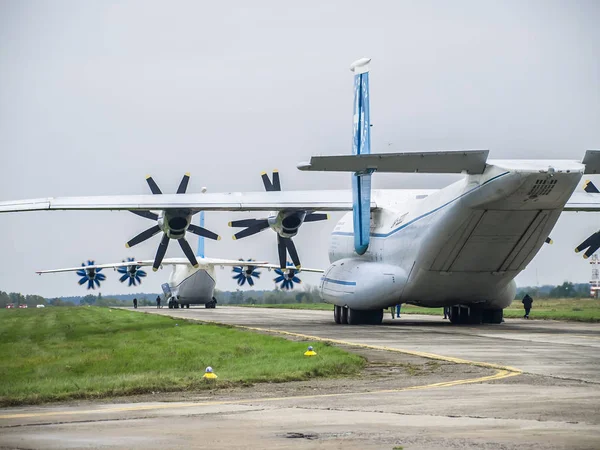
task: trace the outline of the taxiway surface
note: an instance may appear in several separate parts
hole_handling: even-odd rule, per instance
[[[457,362],[461,372],[449,370],[447,380],[430,381],[416,377],[382,386],[375,384],[360,388],[360,381],[313,392],[304,383],[296,393],[287,391],[282,396],[277,389],[249,388],[239,392],[200,394],[191,401],[126,403],[93,402],[53,406],[0,409],[0,448],[289,448],[365,448],[446,449],[450,448],[523,449],[600,449],[600,325],[545,321],[508,320],[503,325],[453,326],[437,317],[407,315],[398,321],[386,318],[383,327],[333,325],[331,312],[250,308],[232,308],[171,310],[141,309],[141,311],[288,333],[292,339],[316,338],[359,345],[358,349],[385,353],[399,351],[408,358],[433,357],[450,366]]]

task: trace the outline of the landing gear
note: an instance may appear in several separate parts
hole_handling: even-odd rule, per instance
[[[453,324],[478,324],[487,323],[498,324],[503,322],[503,309],[485,309],[478,305],[473,305],[469,306],[463,305],[455,305],[450,308],[449,320]]]
[[[190,304],[189,303],[185,305],[186,309],[189,309],[190,308]]]
[[[383,317],[383,309],[379,310],[359,310],[335,305],[334,308],[334,320],[336,324],[347,324],[351,325],[368,324],[376,325],[381,324]]]
[[[341,312],[342,307],[340,306],[334,305],[334,320],[336,324],[340,324],[342,323],[341,318],[342,320],[342,310]]]
[[[210,301],[205,304],[205,308],[209,309],[213,309],[216,308],[217,301],[216,298],[213,297],[211,301]]]

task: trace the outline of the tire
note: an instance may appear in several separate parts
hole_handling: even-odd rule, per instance
[[[348,324],[348,312],[349,308],[345,307],[340,307],[341,309],[341,324]]]
[[[334,320],[336,324],[341,324],[342,322],[342,312],[341,309],[343,308],[337,305],[334,305]]]
[[[381,310],[365,311],[362,313],[368,313],[368,316],[366,322],[367,323],[371,325],[379,325],[381,324],[383,320],[384,311],[383,309]]]
[[[189,309],[190,308],[190,304],[186,304],[186,309]]]
[[[363,311],[359,311],[354,309],[348,308],[347,318],[348,316],[348,324],[351,325],[358,325],[364,322]]]
[[[489,309],[483,311],[482,320],[483,323],[498,324],[502,323],[503,319],[503,310],[501,309]]]
[[[468,309],[468,323],[471,324],[481,324],[483,321],[483,309],[479,306],[470,306]]]
[[[456,305],[449,308],[449,319],[452,324],[457,324],[461,323],[460,320],[460,306]]]

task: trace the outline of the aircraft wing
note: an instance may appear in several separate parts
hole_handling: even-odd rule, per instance
[[[155,260],[137,260],[135,261],[123,261],[114,263],[90,265],[67,268],[44,270],[36,271],[37,274],[42,274],[68,272],[75,272],[84,269],[104,269],[111,268],[116,269],[121,267],[138,266],[152,266]],[[206,258],[196,257],[200,268],[210,266],[244,266],[251,265],[257,268],[278,269],[279,265],[269,263],[264,261],[242,260],[236,260],[212,258]],[[171,265],[190,265],[188,258],[165,258],[161,264],[162,266]],[[299,272],[307,272],[322,273],[325,271],[321,269],[302,268]]]
[[[352,211],[352,192],[347,190],[306,191],[238,192],[222,193],[139,195],[98,196],[82,197],[54,197],[0,202],[0,212],[40,211],[45,210],[151,210],[188,209],[194,211],[267,211],[293,210],[328,211]],[[376,208],[376,202],[371,202],[371,208]]]
[[[564,206],[563,210],[566,211],[595,212],[600,211],[600,193],[575,192]]]

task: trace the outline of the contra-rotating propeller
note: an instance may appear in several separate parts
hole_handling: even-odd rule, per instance
[[[276,284],[281,282],[280,289],[288,290],[293,289],[295,283],[301,283],[300,278],[296,275],[298,271],[294,268],[293,263],[287,262],[287,269],[274,269],[275,273],[279,275],[274,280]]]
[[[587,251],[583,254],[584,260],[588,258],[597,251],[600,247],[600,230],[590,236],[585,240],[578,246],[576,247],[575,252],[578,253],[582,251],[587,248]]]
[[[245,229],[233,235],[233,239],[236,240],[256,234],[270,227],[277,233],[277,241],[280,269],[286,269],[286,257],[288,253],[295,267],[300,270],[301,265],[297,250],[292,239],[297,233],[301,225],[306,222],[314,222],[328,219],[328,215],[304,210],[284,210],[277,212],[273,212],[267,218],[255,219],[246,219],[229,222],[229,227],[237,227]],[[266,192],[281,191],[281,185],[278,170],[273,172],[273,181],[270,180],[267,174],[263,172],[261,175]]]
[[[167,209],[158,214],[149,211],[139,210],[132,210],[131,212],[142,217],[152,220],[157,221],[157,225],[150,228],[139,234],[126,243],[126,247],[131,247],[140,243],[152,237],[162,231],[163,235],[156,254],[153,265],[153,270],[156,271],[160,266],[167,250],[170,239],[176,239],[192,266],[198,267],[198,263],[196,258],[194,252],[185,238],[186,231],[214,240],[220,240],[220,236],[204,228],[191,223],[192,216],[200,211],[193,211],[189,209]],[[189,182],[190,174],[186,173],[182,179],[177,190],[177,194],[185,194]],[[153,194],[161,196],[162,192],[151,176],[147,176],[146,180]]]
[[[96,286],[100,288],[100,282],[105,280],[106,278],[105,274],[99,273],[103,270],[100,268],[86,268],[86,266],[92,266],[96,263],[92,260],[88,260],[87,263],[82,263],[82,268],[75,273],[82,278],[78,282],[79,285],[84,285],[87,281],[87,289],[95,289]]]
[[[136,265],[128,265],[126,266],[122,266],[117,269],[118,273],[122,274],[119,280],[120,282],[124,282],[129,279],[128,286],[136,286],[136,283],[141,285],[141,278],[146,277],[146,272],[140,268],[142,266]],[[127,258],[127,260],[123,260],[123,262],[132,262],[136,260],[133,258]]]
[[[254,286],[254,281],[252,277],[260,278],[260,272],[257,271],[255,266],[251,265],[240,265],[232,268],[232,272],[236,274],[232,278],[237,280],[237,284],[242,287],[247,281],[250,286]],[[245,262],[249,263],[253,261],[252,259],[245,261],[242,259],[240,259],[241,264]]]

